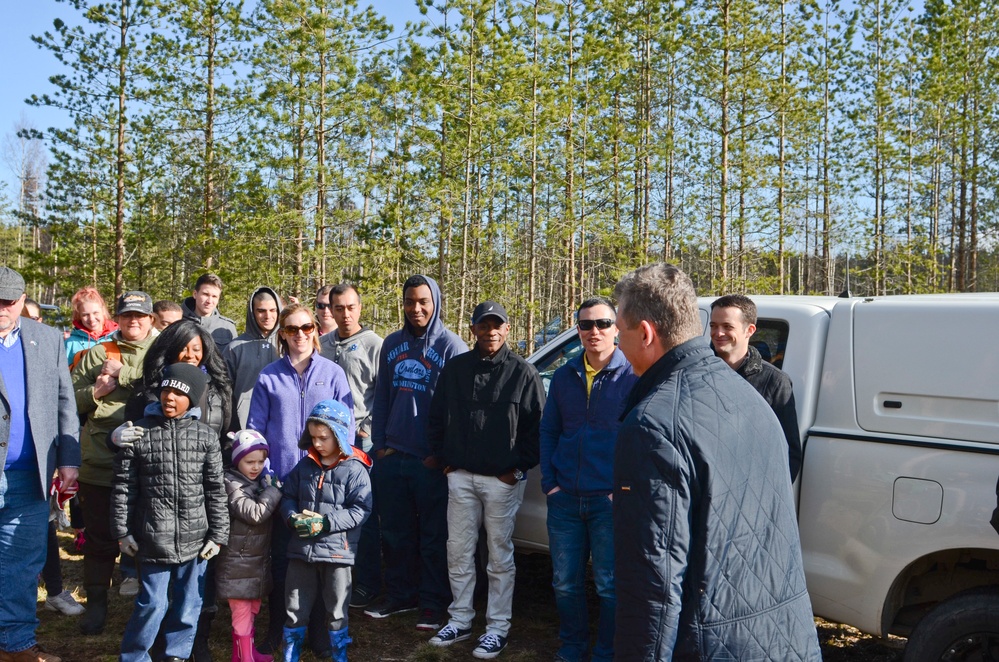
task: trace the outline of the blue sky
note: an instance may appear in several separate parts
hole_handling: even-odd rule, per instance
[[[53,90],[47,79],[63,69],[49,51],[40,48],[31,41],[31,36],[51,30],[54,19],[60,16],[75,24],[74,10],[65,3],[54,0],[23,1],[5,2],[3,19],[0,23],[0,88],[0,142],[5,142],[8,136],[13,135],[17,124],[22,116],[29,123],[39,129],[69,125],[69,120],[65,115],[53,109],[28,106],[24,100],[34,94],[40,95]],[[371,4],[395,26],[396,34],[400,33],[407,20],[415,21],[420,17],[413,0],[370,0],[367,4]],[[6,163],[0,160],[0,181],[9,185],[3,192],[10,200],[15,189],[13,175]]]

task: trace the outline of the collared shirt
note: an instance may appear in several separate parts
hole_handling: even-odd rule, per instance
[[[596,376],[602,369],[591,367],[585,354],[583,356],[583,362],[586,380],[586,386],[587,400],[588,400],[592,390],[592,386]]]
[[[20,332],[20,318],[18,318],[15,323],[15,327],[4,337],[0,340],[0,344],[9,349],[17,342]]]

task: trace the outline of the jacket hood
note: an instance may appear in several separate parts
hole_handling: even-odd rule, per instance
[[[260,329],[256,322],[253,312],[253,299],[260,293],[266,293],[273,297],[279,314],[284,306],[283,301],[274,289],[266,286],[260,286],[251,292],[247,302],[246,317],[245,334],[257,339],[266,339],[276,344],[278,327],[277,323],[270,333],[266,334]]]
[[[80,321],[73,321],[74,332],[78,331],[88,338],[95,341],[105,337],[118,330],[118,324],[109,318],[105,320],[101,331],[96,334],[85,328]]]
[[[445,331],[445,327],[441,319],[441,294],[439,286],[435,280],[431,277],[423,274],[415,274],[423,277],[427,282],[432,294],[432,298],[434,305],[434,310],[426,329],[426,333],[422,336],[417,336],[414,328],[409,321],[404,315],[404,330],[407,334],[415,339],[424,343],[424,347],[432,345],[434,339]]]

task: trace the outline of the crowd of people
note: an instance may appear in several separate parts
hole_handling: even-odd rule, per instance
[[[599,295],[578,304],[576,326],[582,352],[554,372],[547,394],[538,371],[509,347],[510,317],[500,302],[482,301],[469,319],[472,348],[444,324],[441,287],[428,275],[411,275],[402,286],[404,326],[383,339],[362,324],[361,293],[351,283],[322,287],[311,307],[262,286],[249,293],[244,333],[217,310],[224,284],[215,274],[203,274],[184,302],[157,301],[141,290],[125,292],[115,301],[113,317],[98,290],[85,286],[72,297],[72,331],[66,336],[44,324],[17,271],[0,267],[0,588],[0,662],[60,662],[35,641],[38,575],[47,589],[45,608],[78,617],[84,636],[104,632],[116,563],[123,595],[136,597],[118,654],[123,662],[212,660],[208,643],[221,599],[230,606],[233,662],[297,661],[305,647],[339,662],[347,661],[350,609],[378,620],[413,611],[431,646],[446,647],[473,637],[476,553],[484,539],[488,584],[485,626],[470,654],[479,659],[495,659],[509,644],[515,576],[513,530],[529,471],[539,465],[547,513],[560,641],[555,660],[820,659],[805,585],[791,487],[801,459],[790,381],[748,345],[756,324],[753,301],[737,295],[717,300],[711,316],[711,345],[703,336],[692,282],[672,265],[656,264],[629,273],[616,285],[615,302]],[[76,529],[83,554],[84,607],[62,584],[56,535],[59,522]],[[597,628],[591,634],[585,583],[589,563],[598,598]],[[258,636],[255,621],[265,603],[269,620]]]

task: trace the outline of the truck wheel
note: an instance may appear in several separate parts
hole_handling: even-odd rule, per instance
[[[918,622],[907,642],[904,654],[904,662],[966,661],[971,662],[999,661],[999,591],[994,588],[979,588],[958,595],[945,601],[934,608]]]

